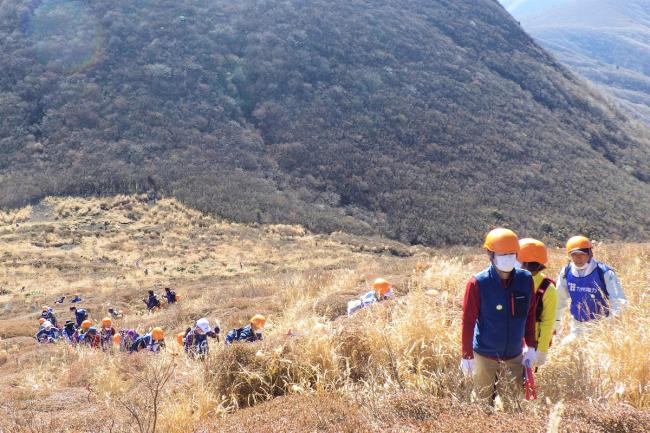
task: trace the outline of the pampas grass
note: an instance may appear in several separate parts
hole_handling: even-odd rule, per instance
[[[216,419],[223,421],[248,408],[278,407],[281,397],[304,406],[331,398],[336,411],[354,401],[354,420],[323,422],[334,429],[355,431],[353,425],[380,430],[386,426],[413,423],[411,432],[426,429],[438,414],[459,413],[467,427],[481,421],[470,402],[471,383],[459,371],[461,302],[467,280],[487,264],[480,250],[458,249],[448,253],[412,246],[413,256],[398,257],[370,252],[358,245],[377,242],[361,238],[340,243],[341,235],[315,236],[295,226],[250,227],[219,221],[166,199],[149,206],[141,196],[97,199],[47,199],[51,220],[29,221],[30,210],[22,210],[22,227],[0,226],[0,252],[10,258],[0,272],[0,286],[10,289],[2,298],[6,306],[0,313],[0,359],[0,405],[5,430],[18,433],[31,431],[19,418],[32,415],[52,431],[128,432],[133,418],[119,405],[122,398],[138,399],[146,395],[138,382],[154,364],[174,362],[174,373],[161,395],[157,431],[176,433],[196,431]],[[597,422],[619,423],[634,432],[634,415],[643,422],[650,407],[650,284],[646,264],[650,254],[649,244],[598,245],[595,254],[617,270],[629,302],[621,316],[594,323],[587,336],[561,347],[557,338],[546,363],[537,373],[539,399],[518,409],[504,408],[501,416],[530,416],[539,421],[534,431],[589,431]],[[100,320],[110,305],[124,310],[125,317],[114,322],[117,328],[135,328],[142,332],[161,325],[167,333],[168,350],[160,354],[142,353],[132,355],[58,346],[36,346],[22,336],[33,334],[41,304],[63,294],[80,294],[93,319]],[[243,325],[258,311],[268,316],[264,342],[226,346],[210,339],[211,353],[204,361],[188,359],[174,341],[174,336],[202,316],[222,323],[224,331]],[[382,275],[396,285],[395,296],[347,317],[344,303],[369,290],[370,280]],[[180,303],[155,313],[147,313],[141,300],[149,287],[159,292],[169,285],[184,297]],[[92,417],[83,409],[45,421],[50,406],[30,402],[70,400],[102,416]],[[566,261],[561,249],[551,249],[551,278]],[[516,426],[494,417],[485,426]],[[75,238],[75,248],[61,249],[59,242]],[[57,310],[60,321],[68,317],[67,304]],[[600,421],[602,409],[611,410],[612,416]],[[108,229],[90,224],[109,220]],[[33,243],[34,232],[47,241]],[[573,411],[575,404],[586,409],[582,412]],[[280,424],[267,431],[282,431]],[[518,431],[529,431],[524,423]]]

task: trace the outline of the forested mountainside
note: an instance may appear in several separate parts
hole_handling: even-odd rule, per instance
[[[612,95],[628,114],[650,126],[650,0],[615,1],[611,0],[567,0],[547,1],[530,0],[526,1],[502,1],[521,22],[525,30],[530,32],[540,43],[576,72],[589,79],[606,92]]]
[[[16,207],[49,195],[85,195],[144,192],[173,196],[197,208],[239,221],[300,223],[315,231],[347,230],[358,233],[378,232],[405,242],[439,245],[478,241],[490,225],[506,225],[553,240],[577,231],[604,238],[647,237],[650,232],[650,146],[624,117],[538,46],[496,0],[288,0],[134,1],[0,0],[0,206]]]

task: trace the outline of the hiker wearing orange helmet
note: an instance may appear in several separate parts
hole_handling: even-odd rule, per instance
[[[142,349],[147,349],[153,352],[158,352],[165,347],[165,342],[164,340],[165,334],[163,329],[159,327],[154,327],[151,332],[144,335],[136,338],[129,350],[129,352],[136,352]]]
[[[350,316],[356,312],[374,303],[384,300],[393,295],[393,288],[389,282],[382,278],[376,278],[372,284],[372,290],[362,295],[360,299],[352,300],[348,302],[347,307],[348,316]]]
[[[561,321],[569,304],[571,316],[570,328],[571,332],[562,342],[567,344],[586,330],[586,323],[602,317],[619,314],[626,301],[619,279],[613,270],[606,265],[594,259],[592,242],[584,236],[574,236],[567,241],[566,251],[570,259],[569,264],[560,271],[558,278],[558,299],[556,319],[556,331],[561,327]]]
[[[101,320],[100,338],[100,342],[102,350],[106,351],[110,351],[113,347],[112,343],[114,338],[112,337],[116,335],[116,331],[112,324],[112,320],[110,317],[106,317]]]
[[[536,322],[535,333],[537,341],[537,350],[535,362],[537,366],[543,365],[546,361],[548,350],[550,346],[553,335],[557,306],[557,292],[554,281],[547,277],[544,272],[548,263],[548,252],[546,247],[543,242],[530,238],[520,240],[520,248],[517,254],[517,259],[521,268],[527,270],[532,274],[534,286],[536,308],[535,313]]]
[[[87,319],[83,321],[82,322],[78,329],[79,336],[83,335],[86,332],[92,327],[92,321]]]
[[[231,344],[238,341],[253,342],[263,339],[262,333],[267,319],[262,314],[256,314],[251,318],[250,322],[247,326],[230,330],[226,335],[225,340],[225,344]]]
[[[489,403],[494,396],[497,389],[501,396],[509,395],[522,396],[524,365],[526,361],[534,362],[536,353],[535,322],[535,313],[533,291],[533,278],[528,271],[515,268],[516,256],[520,248],[517,235],[511,230],[499,228],[491,231],[487,234],[484,245],[490,261],[490,266],[470,279],[467,285],[463,302],[462,325],[462,353],[461,368],[465,375],[473,376],[475,395],[482,403]],[[519,384],[515,388],[510,385]],[[522,343],[525,339],[526,348]]]
[[[57,341],[60,337],[60,333],[58,329],[54,327],[52,323],[46,320],[41,326],[35,336],[36,340],[40,343],[53,343]]]

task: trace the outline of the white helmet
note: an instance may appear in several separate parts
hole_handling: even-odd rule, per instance
[[[210,332],[210,327],[208,319],[204,318],[201,318],[196,322],[196,326],[201,329],[204,333]]]

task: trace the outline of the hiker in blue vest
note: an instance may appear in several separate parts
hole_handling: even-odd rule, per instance
[[[207,318],[201,318],[190,328],[186,332],[183,340],[185,352],[191,357],[197,357],[201,358],[206,356],[209,352],[208,337],[217,338],[220,331],[220,328],[216,325],[214,329],[211,329]]]
[[[50,322],[52,326],[57,327],[57,320],[54,314],[54,312],[52,308],[48,306],[43,306],[42,309],[41,317]]]
[[[560,331],[562,319],[569,304],[571,316],[570,327],[570,334],[562,340],[562,345],[571,342],[578,336],[585,332],[587,323],[600,318],[619,315],[626,301],[619,279],[613,270],[606,265],[595,260],[593,256],[593,244],[589,239],[583,236],[574,236],[567,241],[566,250],[571,262],[559,272],[557,289],[558,293],[558,301],[556,319],[556,330]]]
[[[89,318],[88,314],[86,310],[82,308],[77,308],[76,306],[72,306],[69,311],[73,312],[75,316],[75,320],[77,328],[81,327],[82,323]]]
[[[379,302],[389,298],[393,293],[393,289],[389,282],[382,278],[376,278],[372,284],[372,290],[366,293],[359,299],[349,301],[347,305],[347,312],[349,316],[366,307],[377,302]]]
[[[134,341],[129,350],[130,353],[141,351],[139,350],[145,349],[154,352],[159,352],[160,349],[165,347],[164,335],[164,331],[159,327],[154,327],[151,332],[139,337]]]
[[[62,331],[62,335],[69,344],[76,344],[78,341],[78,333],[75,327],[75,323],[71,320],[67,320],[64,325]]]
[[[250,323],[246,326],[242,328],[233,329],[226,334],[225,343],[230,344],[237,341],[244,342],[254,342],[263,339],[262,333],[266,320],[264,316],[259,313],[251,318]]]
[[[36,340],[40,343],[54,343],[59,339],[60,335],[59,331],[50,321],[45,321],[41,326],[39,330],[35,336]]]
[[[509,229],[497,228],[488,233],[484,245],[490,260],[490,266],[470,279],[467,285],[463,303],[462,324],[462,352],[461,369],[466,376],[473,376],[475,395],[482,403],[492,403],[496,390],[502,398],[512,396],[517,399],[521,398],[523,384],[524,362],[535,363],[536,349],[534,287],[532,275],[527,270],[515,269],[516,255],[520,248],[517,235]],[[522,346],[525,339],[526,347]]]
[[[148,290],[148,298],[142,301],[146,304],[148,310],[151,311],[160,308],[161,304],[159,299],[157,297],[153,290]]]
[[[177,302],[177,297],[176,293],[169,288],[168,287],[164,289],[165,291],[164,297],[169,305],[173,304]]]

